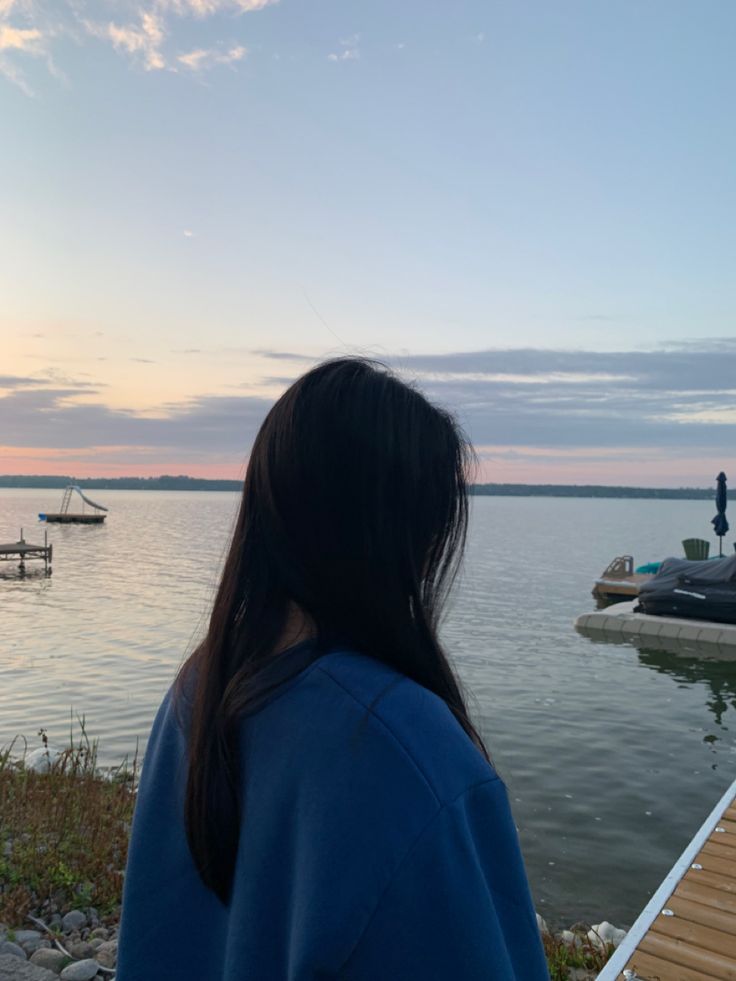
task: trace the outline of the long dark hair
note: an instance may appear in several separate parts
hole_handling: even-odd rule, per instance
[[[204,641],[185,662],[175,682],[175,696],[191,687],[185,820],[188,843],[202,879],[225,904],[229,899],[241,825],[241,773],[237,749],[238,722],[250,704],[253,676],[278,650],[290,610],[299,607],[313,625],[316,647],[325,651],[335,640],[382,661],[441,697],[481,752],[488,757],[480,737],[470,721],[461,689],[437,637],[440,614],[463,552],[468,516],[466,473],[474,453],[454,419],[380,363],[361,358],[343,358],[322,363],[299,378],[271,408],[255,440],[247,468],[241,505]]]

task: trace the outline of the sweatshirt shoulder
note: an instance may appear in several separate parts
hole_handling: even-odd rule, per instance
[[[398,753],[408,759],[421,772],[440,806],[452,801],[471,787],[498,778],[493,768],[470,739],[442,698],[392,668],[369,656],[350,652],[335,654],[321,660],[316,666],[323,683],[330,684],[342,691],[345,699],[353,703],[356,710],[371,717],[377,730],[394,742]]]

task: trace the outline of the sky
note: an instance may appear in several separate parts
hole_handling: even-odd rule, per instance
[[[324,357],[358,353],[381,358],[457,415],[479,451],[481,481],[709,486],[736,443],[736,183],[732,164],[736,156],[736,5],[730,0],[513,0],[361,0],[0,0],[0,473],[241,476],[252,440],[269,406],[295,377]]]

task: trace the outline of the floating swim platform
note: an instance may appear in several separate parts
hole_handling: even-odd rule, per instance
[[[574,625],[577,631],[594,639],[608,639],[640,642],[650,639],[677,644],[698,645],[717,645],[719,649],[726,649],[736,657],[736,624],[719,623],[678,617],[660,616],[634,612],[637,600],[583,614],[577,618]]]
[[[736,781],[734,781],[693,838],[598,976],[597,981],[710,981],[717,978],[726,981],[736,979]]]
[[[52,523],[103,524],[108,508],[93,501],[76,485],[68,485],[64,491],[60,511],[56,513],[39,513],[39,520]],[[75,512],[69,510],[74,492],[83,500],[83,511]],[[84,503],[93,508],[92,512],[84,512]]]
[[[78,524],[102,524],[107,516],[103,514],[88,513],[39,513],[39,520],[49,523]]]

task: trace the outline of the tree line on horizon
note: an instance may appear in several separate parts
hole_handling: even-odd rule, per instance
[[[131,490],[197,490],[242,491],[242,481],[236,480],[197,478],[184,475],[163,475],[156,477],[75,478],[70,476],[38,475],[0,475],[0,488],[61,489],[72,483],[87,489]],[[714,490],[709,488],[654,488],[608,485],[579,485],[504,483],[482,483],[469,486],[470,494],[480,496],[531,496],[595,498],[680,499],[710,499],[714,497]]]

